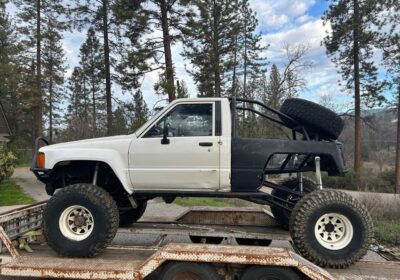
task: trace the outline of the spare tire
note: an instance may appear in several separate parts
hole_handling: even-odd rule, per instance
[[[285,100],[281,107],[280,111],[284,114],[290,117],[305,127],[308,133],[312,135],[318,134],[320,139],[327,139],[336,140],[342,132],[344,125],[344,121],[334,112],[329,109],[310,101],[297,98],[290,98]],[[288,126],[293,127],[296,125],[284,117],[280,117]]]

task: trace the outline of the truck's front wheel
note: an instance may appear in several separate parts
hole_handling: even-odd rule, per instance
[[[102,251],[113,239],[117,231],[119,222],[118,209],[112,197],[104,190],[98,187],[88,184],[76,184],[64,188],[60,190],[50,199],[45,208],[43,215],[43,233],[49,246],[62,256],[77,257],[91,257],[96,255]]]

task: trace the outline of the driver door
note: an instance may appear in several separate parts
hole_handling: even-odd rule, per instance
[[[194,102],[177,104],[131,144],[129,155],[129,170],[132,183],[135,190],[198,190],[219,190],[220,158],[220,136],[215,134],[215,102]]]

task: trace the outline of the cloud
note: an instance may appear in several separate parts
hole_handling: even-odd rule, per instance
[[[315,4],[316,0],[283,0],[279,1],[273,0],[252,0],[251,5],[254,11],[256,11],[260,23],[267,31],[271,29],[278,29],[286,27],[294,23],[294,21],[297,17],[301,17],[305,15],[311,6]]]
[[[337,83],[341,78],[337,71],[337,69],[327,56],[325,52],[325,47],[320,44],[326,34],[330,29],[330,24],[324,25],[322,19],[312,19],[308,18],[305,23],[290,29],[273,33],[266,34],[261,37],[264,44],[270,44],[270,48],[266,51],[266,55],[271,63],[275,63],[278,67],[282,67],[286,61],[285,52],[283,48],[285,44],[293,45],[302,44],[308,47],[308,51],[305,60],[309,61],[313,63],[313,67],[303,72],[304,77],[307,82],[307,88],[301,92],[300,96],[317,102],[320,96],[329,94],[333,96],[342,96],[348,94],[342,92]]]

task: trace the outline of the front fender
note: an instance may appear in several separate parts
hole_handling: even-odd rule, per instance
[[[129,178],[129,172],[127,167],[128,161],[127,155],[122,154],[115,150],[100,148],[69,148],[61,149],[63,148],[51,149],[51,145],[46,147],[39,150],[45,153],[45,168],[50,170],[54,168],[57,164],[64,162],[75,161],[96,161],[103,162],[108,164],[120,181],[126,191],[131,195],[133,191]]]

